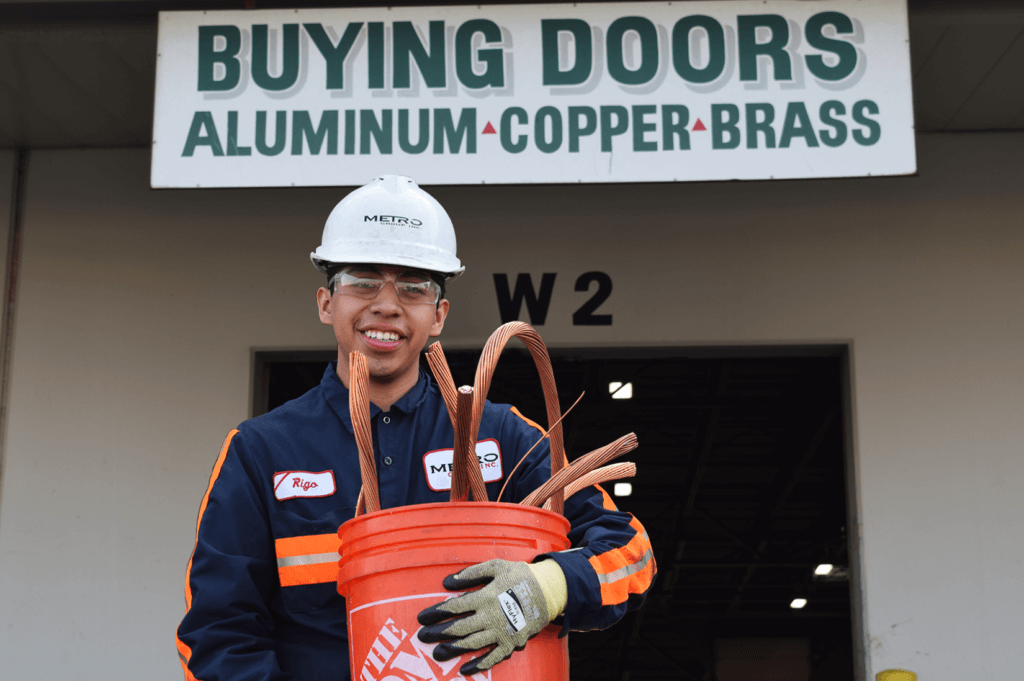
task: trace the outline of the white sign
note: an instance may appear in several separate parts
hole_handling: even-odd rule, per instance
[[[382,173],[407,174],[426,184],[631,182],[829,177],[908,174],[916,171],[906,4],[895,0],[740,1],[319,9],[160,13],[151,185],[155,187],[321,186],[362,184]]]

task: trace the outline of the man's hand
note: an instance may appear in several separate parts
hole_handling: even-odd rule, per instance
[[[496,559],[472,566],[445,578],[442,585],[449,590],[463,590],[484,584],[483,588],[437,604],[420,612],[417,619],[423,627],[417,636],[424,643],[441,643],[434,648],[433,657],[439,661],[450,660],[467,652],[495,646],[493,650],[462,665],[459,672],[465,677],[490,668],[526,645],[527,640],[540,632],[564,607],[566,599],[564,576],[555,561],[545,560],[535,565]]]

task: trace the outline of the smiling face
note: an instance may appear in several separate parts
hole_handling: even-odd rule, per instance
[[[443,299],[437,304],[405,303],[399,300],[397,288],[389,281],[374,298],[368,299],[338,292],[333,294],[325,287],[317,291],[319,314],[322,323],[333,327],[338,346],[338,373],[344,384],[348,385],[348,360],[350,351],[357,350],[367,357],[371,384],[397,394],[395,400],[413,387],[418,377],[419,355],[430,338],[440,335],[449,306],[448,301]],[[405,268],[389,266],[372,267],[390,280],[411,272]]]

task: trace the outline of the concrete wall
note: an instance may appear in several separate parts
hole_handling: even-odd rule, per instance
[[[14,178],[16,153],[10,150],[0,150],[0,249],[3,249],[5,263],[8,244],[9,232],[11,225],[11,209],[14,198]],[[6,319],[2,311],[2,304],[0,304],[0,338],[2,338],[6,325]],[[3,272],[6,278],[6,265]],[[0,282],[0,290],[4,283]]]
[[[918,177],[858,180],[664,185],[443,188],[433,192],[453,215],[468,273],[451,287],[453,311],[443,339],[449,347],[478,347],[499,322],[491,273],[559,273],[544,336],[554,346],[849,343],[852,349],[854,428],[869,672],[899,666],[917,671],[922,679],[1009,679],[1024,666],[1024,592],[1018,587],[1024,550],[1021,497],[1024,387],[1024,258],[1024,134],[922,136]],[[172,637],[181,614],[183,571],[192,546],[196,510],[223,436],[249,411],[251,348],[331,347],[332,335],[316,319],[312,294],[320,279],[306,259],[340,190],[151,191],[147,152],[113,150],[39,152],[32,154],[14,352],[6,467],[0,499],[0,655],[13,678],[179,679]],[[590,295],[572,290],[577,275],[593,269],[610,273],[616,289],[600,312],[614,315],[611,327],[572,327],[571,315]]]
[[[10,150],[0,150],[0,247],[3,253],[0,268],[4,278],[0,282],[0,291],[4,290],[8,272],[7,257],[8,246],[11,224],[11,210],[14,197],[14,180],[16,153]],[[7,325],[6,307],[3,298],[0,298],[0,392],[2,390],[5,373],[5,364],[3,348]],[[4,445],[3,436],[4,423],[3,410],[7,403],[5,399],[7,395],[0,393],[0,489],[2,489],[4,466]],[[2,510],[2,498],[0,498],[0,510]]]
[[[13,187],[16,153],[10,150],[0,150],[0,249],[3,249],[5,262],[10,226],[11,205],[13,200],[14,185]],[[0,338],[2,338],[5,329],[6,319],[0,310]],[[0,283],[0,290],[4,285]],[[4,272],[6,277],[6,268]]]

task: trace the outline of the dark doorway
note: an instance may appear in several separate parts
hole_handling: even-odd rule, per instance
[[[637,433],[640,448],[624,457],[639,464],[631,495],[615,497],[616,505],[640,518],[652,539],[660,574],[644,608],[608,630],[571,637],[572,680],[685,679],[704,681],[773,678],[813,681],[853,681],[853,669],[845,467],[845,346],[803,348],[562,350],[551,352],[563,410],[585,390],[586,396],[564,420],[568,455],[574,459],[630,431]],[[333,352],[315,353],[256,353],[253,412],[260,413],[298,396],[318,383]],[[500,361],[488,398],[516,405],[525,415],[544,425],[546,414],[534,365],[527,352],[509,348]],[[479,351],[445,351],[457,384],[472,384]],[[814,574],[819,565],[833,565],[828,575]],[[802,608],[791,607],[795,598],[807,601]]]

